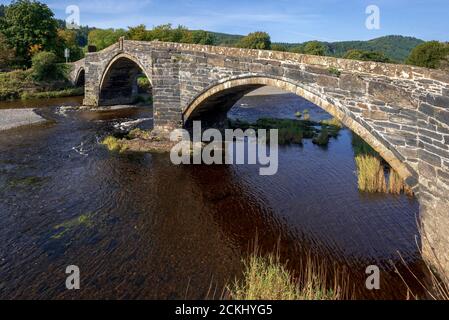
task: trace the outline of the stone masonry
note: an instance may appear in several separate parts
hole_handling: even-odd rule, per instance
[[[232,106],[245,94],[264,85],[274,86],[299,95],[318,105],[341,121],[364,139],[390,163],[416,192],[421,205],[422,245],[425,257],[449,280],[449,73],[410,66],[357,61],[280,52],[171,43],[126,41],[122,39],[118,43],[100,52],[87,54],[85,59],[74,64],[72,74],[73,82],[83,68],[86,80],[84,104],[92,106],[127,102],[131,101],[135,92],[133,88],[136,75],[144,73],[151,80],[154,105],[154,121],[156,130],[165,131],[185,125],[192,119],[221,119]]]

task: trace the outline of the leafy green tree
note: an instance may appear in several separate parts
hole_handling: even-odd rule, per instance
[[[171,24],[164,24],[166,25],[162,25],[154,27],[151,31],[151,40],[157,40],[161,41],[172,42],[174,37],[173,38],[172,32],[173,34],[173,29]]]
[[[147,30],[145,25],[142,24],[135,27],[130,27],[128,28],[127,37],[129,40],[144,41],[151,39],[151,36],[149,31]]]
[[[0,5],[0,18],[4,17],[6,9],[6,6],[4,5]]]
[[[268,33],[264,32],[256,32],[248,34],[245,38],[244,36],[239,42],[237,46],[242,48],[257,49],[267,50],[271,49],[271,39]]]
[[[279,51],[284,52],[288,51],[288,50],[287,46],[280,44],[272,44],[271,49],[271,50],[275,51]]]
[[[216,39],[212,33],[206,31],[200,30],[195,30],[197,31],[192,31],[192,35],[193,43],[197,44],[208,45],[214,45],[216,41]]]
[[[15,55],[15,53],[14,49],[10,48],[7,41],[6,37],[1,33],[0,34],[0,71],[10,66],[14,61]]]
[[[357,50],[349,50],[344,56],[343,58],[348,59],[364,61],[369,61],[380,62],[387,63],[392,61],[383,54],[384,53],[371,51]]]
[[[437,41],[431,41],[420,45],[413,49],[410,55],[406,61],[407,64],[421,67],[432,68],[436,69],[446,65],[449,61],[449,44],[442,43]]]
[[[33,56],[32,61],[33,77],[38,81],[58,79],[65,76],[64,69],[63,65],[57,63],[58,60],[56,54],[52,52],[43,51],[38,53]]]
[[[292,47],[289,51],[293,53],[303,54],[304,52],[304,46],[302,45],[299,45]]]
[[[62,29],[58,29],[58,43],[61,48],[58,53],[58,57],[64,57],[63,53],[65,48],[68,48],[70,51],[70,61],[76,61],[83,58],[84,54],[82,48],[78,45],[77,34],[76,30]]]
[[[325,45],[318,41],[311,41],[307,43],[306,43],[304,47],[304,53],[310,55],[325,56],[327,52],[327,49]]]
[[[110,46],[118,41],[120,37],[128,35],[126,31],[122,29],[95,29],[90,31],[88,37],[88,44],[96,46],[97,50],[102,50]]]
[[[29,51],[32,46],[41,46],[44,50],[51,51],[55,50],[57,35],[57,22],[52,12],[47,5],[37,1],[23,0],[18,0],[11,3],[6,9],[4,18],[1,21],[1,26],[2,32],[8,40],[10,46],[15,49],[18,60],[25,65],[29,65],[31,56]]]

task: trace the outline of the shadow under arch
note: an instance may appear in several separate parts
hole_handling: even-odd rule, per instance
[[[145,76],[149,81],[151,88],[152,86],[152,80],[146,69],[140,61],[135,57],[126,53],[120,53],[111,60],[106,67],[101,77],[99,88],[99,99],[100,105],[107,105],[130,104],[134,102],[138,94],[137,78],[140,76]]]
[[[85,70],[84,68],[80,68],[77,73],[75,79],[74,83],[76,87],[81,87],[85,85]]]
[[[337,103],[334,103],[330,98],[324,99],[299,85],[283,80],[269,77],[253,76],[240,78],[228,79],[217,84],[211,86],[194,98],[192,102],[183,111],[183,119],[184,125],[189,124],[193,120],[206,119],[216,123],[222,121],[226,114],[242,97],[248,93],[264,86],[269,86],[278,88],[295,94],[315,104],[330,114],[359,136],[381,155],[381,156],[408,184],[416,193],[418,186],[418,174],[409,166],[399,159],[388,142],[381,138],[377,137],[368,130],[352,116],[349,110],[344,110],[344,107]]]

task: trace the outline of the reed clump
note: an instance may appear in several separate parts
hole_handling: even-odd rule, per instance
[[[327,272],[326,266],[315,259],[310,255],[304,261],[304,269],[299,276],[295,277],[291,274],[281,262],[278,255],[271,255],[264,257],[253,253],[244,263],[245,268],[242,280],[236,281],[226,289],[230,298],[236,300],[341,300],[346,298],[345,293],[345,288],[346,284],[342,285],[338,278],[334,277],[330,282]]]
[[[370,192],[383,192],[383,193],[387,192],[387,186],[385,177],[384,168],[379,158],[371,155],[358,155],[355,159],[357,168],[358,178],[358,186],[361,191]]]
[[[407,185],[402,177],[382,159],[377,152],[357,135],[353,133],[352,143],[355,156],[355,160],[357,169],[358,183],[359,190],[365,192],[378,192],[394,194],[398,195],[403,193],[409,196],[414,196],[413,190]]]

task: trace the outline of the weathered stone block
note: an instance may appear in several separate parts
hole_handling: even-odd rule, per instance
[[[392,104],[407,108],[413,109],[417,107],[417,103],[411,96],[411,94],[405,91],[401,88],[397,87],[393,85],[379,82],[370,82],[368,91],[370,95],[379,100],[384,101],[388,104]]]
[[[363,79],[356,75],[348,74],[342,74],[340,77],[340,88],[347,91],[354,92],[365,93],[366,91],[367,85],[365,81]]]

